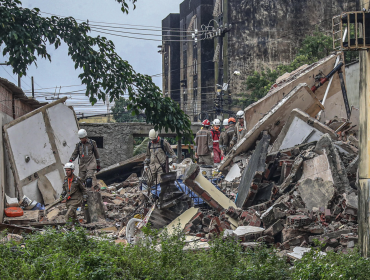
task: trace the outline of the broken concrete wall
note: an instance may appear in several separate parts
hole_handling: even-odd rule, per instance
[[[245,109],[245,118],[247,125],[247,129],[250,130],[259,122],[262,117],[266,114],[290,92],[301,83],[306,83],[310,89],[315,83],[315,76],[321,73],[328,74],[334,67],[337,56],[336,55],[332,55],[313,64],[293,75],[289,77],[289,79],[273,88],[265,97],[252,104]],[[338,75],[334,75],[333,81],[329,93],[329,97],[341,90]],[[322,100],[328,83],[316,90],[315,95],[319,100]]]
[[[99,153],[100,153],[101,164],[102,168],[108,167],[131,158],[133,156],[134,142],[134,137],[148,137],[149,132],[153,127],[153,125],[144,123],[80,123],[80,128],[86,129],[88,136],[97,141]],[[170,131],[166,132],[164,131],[159,133],[159,136],[164,137],[176,137],[176,133]],[[194,135],[201,128],[201,124],[193,123],[191,127]]]
[[[90,137],[96,141],[97,141],[99,154],[101,162],[101,166],[104,168],[131,158],[133,155],[134,138],[132,132],[133,130],[131,126],[124,123],[108,123],[104,124],[84,123],[80,123],[80,128],[85,129]],[[136,125],[140,126],[140,122]]]
[[[257,193],[258,189],[258,185],[262,180],[262,175],[266,168],[265,162],[270,141],[270,137],[267,132],[264,132],[262,138],[257,145],[255,150],[249,162],[247,167],[244,172],[238,189],[238,195],[236,201],[237,207],[242,208],[243,206],[247,207],[251,205]],[[253,183],[256,187],[254,189]]]
[[[271,141],[275,141],[289,117],[292,110],[296,108],[299,108],[306,112],[311,116],[316,116],[317,113],[324,108],[314,94],[306,84],[300,84],[290,92],[273,108],[269,112],[264,112],[265,116],[250,130],[247,133],[229,153],[221,163],[219,169],[222,170],[227,166],[228,166],[234,156],[247,151],[252,147],[262,131],[268,131],[271,137]]]
[[[280,150],[291,148],[297,145],[308,143],[319,140],[323,134],[328,133],[332,139],[337,139],[337,137],[334,130],[320,122],[306,113],[299,109],[293,109],[281,132],[275,141],[270,151],[272,153],[276,152]]]
[[[347,119],[345,104],[343,99],[343,95],[341,90],[330,97],[326,100],[324,105],[325,107],[321,115],[320,121],[324,123],[325,121],[335,119],[336,117],[340,119],[341,118]]]
[[[15,197],[15,188],[14,177],[11,170],[10,165],[9,159],[3,139],[2,135],[0,138],[0,161],[1,159],[0,166],[0,221],[4,220],[3,219],[4,207],[4,202],[5,194],[12,197]],[[14,119],[4,113],[0,112],[0,126],[1,128],[6,124]]]
[[[46,197],[52,201],[60,195],[62,190],[63,179],[65,175],[63,166],[69,159],[78,141],[77,133],[79,128],[73,110],[62,103],[67,99],[63,98],[55,102],[49,104],[31,112],[15,120],[4,126],[6,144],[18,192],[18,199],[24,195],[41,203],[45,201]],[[75,171],[78,175],[78,164]]]
[[[324,134],[321,138],[317,143],[314,151],[319,154],[326,154],[329,162],[332,175],[334,182],[334,186],[340,195],[341,194],[350,190],[350,185],[345,168],[341,159],[338,151],[328,134]]]

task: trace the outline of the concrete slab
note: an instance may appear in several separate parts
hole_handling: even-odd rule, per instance
[[[257,193],[258,189],[256,190],[252,188],[252,184],[260,183],[262,180],[262,174],[265,170],[266,166],[265,162],[270,141],[270,136],[265,131],[262,138],[258,143],[254,152],[248,164],[247,168],[245,168],[238,190],[238,195],[236,200],[236,204],[239,208],[251,206],[254,198]],[[257,174],[259,174],[258,182],[254,181]]]
[[[317,143],[314,152],[319,153],[317,154],[322,154],[326,153],[329,163],[332,174],[335,187],[339,194],[343,194],[346,190],[348,193],[351,189],[350,185],[344,165],[340,157],[339,153],[337,149],[333,143],[330,136],[328,134],[324,134]]]
[[[225,181],[230,182],[234,180],[236,178],[240,177],[241,175],[239,166],[236,164],[234,164],[231,168],[227,175],[226,174]]]
[[[332,181],[324,181],[320,178],[313,179],[307,178],[300,182],[297,186],[302,199],[305,204],[307,209],[311,210],[315,207],[318,208],[322,207],[329,208],[329,203],[333,198],[335,193],[335,189]]]
[[[277,104],[284,99],[287,94],[292,91],[295,87],[301,83],[307,83],[310,89],[315,83],[314,77],[321,73],[328,74],[334,67],[337,55],[330,55],[300,71],[294,75],[291,75],[287,81],[279,85],[273,89],[263,98],[247,107],[244,111],[245,113],[245,118],[247,125],[247,131],[251,130],[260,120],[267,113]],[[334,75],[333,81],[329,93],[329,97],[341,90],[340,83],[338,75]],[[328,83],[326,83],[315,92],[315,96],[320,100],[322,100],[326,90]]]
[[[290,114],[289,117],[279,135],[273,144],[272,149],[268,152],[273,153],[282,150],[294,147],[294,146],[319,140],[323,134],[328,133],[333,140],[337,140],[337,136],[334,130],[320,122],[306,113],[299,109],[293,109]]]
[[[259,237],[261,237],[263,232],[264,232],[264,228],[251,226],[241,226],[234,230],[234,231],[233,235],[240,239],[244,242],[247,241],[251,241],[255,240]]]
[[[232,200],[227,197],[220,191],[208,180],[199,172],[200,170],[196,164],[192,164],[186,172],[184,183],[187,186],[200,197],[209,205],[213,208],[220,212],[225,209],[227,209],[231,206],[237,208],[235,204]]]
[[[307,178],[313,179],[317,178],[321,178],[325,181],[329,181],[334,182],[334,181],[327,156],[325,151],[325,153],[324,154],[316,157],[312,159],[307,160],[303,162],[303,173],[301,179],[302,180],[306,179]]]
[[[324,108],[314,94],[306,84],[300,84],[286,95],[276,106],[266,113],[264,117],[251,129],[248,132],[229,153],[221,163],[219,169],[222,170],[229,165],[233,157],[252,148],[262,131],[268,131],[271,137],[271,141],[275,141],[289,117],[292,110],[296,108],[299,108],[311,116],[316,116],[317,113]]]
[[[304,254],[310,252],[311,248],[300,247],[296,247],[292,250],[294,251],[286,255],[294,259],[298,260],[303,258]],[[325,256],[326,254],[325,252],[321,252],[319,253],[321,256]]]
[[[62,103],[66,101],[66,97],[35,110],[15,120],[4,126],[4,132],[7,148],[15,179],[16,184],[20,198],[27,192],[28,197],[43,204],[43,199],[34,187],[32,183],[36,182],[40,179],[43,184],[39,186],[44,190],[46,185],[46,190],[50,190],[50,185],[54,189],[52,197],[45,197],[45,201],[52,201],[60,196],[61,190],[60,185],[65,175],[63,166],[69,159],[73,151],[76,144],[79,140],[77,136],[78,126],[73,109],[72,109]],[[74,173],[78,173],[78,164]],[[46,176],[49,174],[55,174],[52,176]],[[50,184],[44,184],[49,180]]]
[[[186,225],[198,214],[199,210],[200,209],[196,208],[192,207],[187,210],[175,219],[168,225],[166,227],[168,233],[171,234],[175,233],[178,227],[182,232],[184,230]]]

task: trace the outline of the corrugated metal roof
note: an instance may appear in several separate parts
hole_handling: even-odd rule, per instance
[[[0,77],[0,85],[4,86],[5,87],[11,91],[15,99],[19,100],[30,105],[35,109],[43,106],[49,103],[46,102],[40,102],[35,99],[31,97],[27,97],[24,92],[21,88],[17,86],[13,83],[4,78]]]

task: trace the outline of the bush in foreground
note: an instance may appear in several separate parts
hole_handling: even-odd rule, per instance
[[[275,279],[338,279],[342,274],[343,279],[366,279],[370,271],[369,261],[361,258],[356,251],[348,255],[340,254],[330,254],[324,258],[318,257],[314,251],[306,256],[291,269],[284,259],[279,258],[271,249],[262,247],[254,251],[244,251],[240,245],[232,239],[225,240],[217,239],[211,243],[211,249],[207,251],[183,251],[184,237],[161,235],[160,245],[141,244],[140,246],[123,246],[107,241],[99,241],[89,237],[82,228],[68,233],[60,233],[55,230],[47,230],[44,234],[25,235],[25,248],[11,242],[0,245],[0,279],[147,279]]]

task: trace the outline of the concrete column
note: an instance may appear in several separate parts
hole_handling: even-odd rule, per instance
[[[358,214],[359,230],[358,228],[359,236],[359,247],[363,257],[370,257],[370,142],[369,144],[370,138],[370,53],[366,51],[360,51],[360,134],[360,144],[359,183],[359,190],[358,195],[359,203]],[[369,3],[364,4],[368,0],[360,0],[360,7],[369,8]]]

